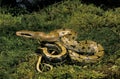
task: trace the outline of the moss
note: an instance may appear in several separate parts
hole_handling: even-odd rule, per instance
[[[119,50],[120,46],[119,42],[120,38],[120,16],[119,18],[120,8],[116,8],[107,10],[103,10],[103,9],[92,4],[87,5],[82,3],[78,0],[74,1],[75,0],[66,0],[62,2],[54,4],[45,8],[40,10],[41,11],[31,13],[14,16],[12,14],[3,12],[4,11],[0,11],[0,64],[0,78],[3,79],[17,79],[21,78],[25,79],[29,78],[30,79],[79,79],[86,79],[84,78],[91,79],[100,79],[107,78],[112,79],[110,78],[116,79],[120,77],[120,52]],[[105,55],[102,60],[94,64],[85,64],[81,63],[77,64],[69,64],[69,59],[65,64],[57,66],[54,67],[52,71],[50,71],[42,73],[38,73],[35,68],[36,63],[38,58],[35,53],[36,48],[39,46],[37,40],[29,39],[18,37],[14,33],[19,30],[24,30],[43,31],[48,32],[55,29],[59,29],[60,28],[70,28],[78,32],[78,39],[76,40],[83,40],[87,39],[95,41],[99,43],[104,47],[105,51]]]

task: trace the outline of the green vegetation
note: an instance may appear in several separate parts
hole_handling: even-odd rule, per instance
[[[65,1],[51,5],[37,12],[14,16],[12,16],[13,14],[4,12],[4,9],[0,9],[0,79],[101,79],[105,78],[110,79],[116,79],[120,78],[120,7],[112,9],[109,9],[105,11],[101,8],[97,7],[92,4],[87,5],[82,3],[78,0],[65,0]],[[82,40],[89,39],[97,42],[103,45],[103,46],[105,50],[105,55],[103,59],[101,61],[94,64],[82,64],[82,63],[78,65],[76,64],[64,64],[59,66],[55,66],[52,71],[50,71],[42,73],[38,73],[35,68],[36,63],[38,58],[36,53],[35,52],[35,51],[39,45],[36,40],[17,37],[14,33],[19,30],[24,30],[43,31],[48,32],[55,29],[59,29],[60,28],[70,28],[78,32],[78,39],[76,40]]]

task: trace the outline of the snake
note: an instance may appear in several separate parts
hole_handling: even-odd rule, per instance
[[[18,31],[17,30],[16,35],[19,36],[27,38],[33,38],[39,40],[43,46],[38,47],[42,53],[38,60],[37,67],[37,69],[40,73],[41,71],[38,66],[39,66],[40,62],[40,61],[42,57],[48,61],[53,63],[60,62],[66,59],[66,58],[68,54],[72,61],[74,61],[88,63],[94,63],[100,60],[104,55],[104,49],[102,45],[94,41],[90,40],[85,40],[79,41],[75,40],[77,39],[77,32],[76,32],[71,29],[57,29],[55,30],[54,30],[48,33],[36,31],[32,31],[24,30]],[[52,69],[52,67],[50,65],[46,64],[48,66]],[[57,54],[54,53],[58,52],[57,53]]]

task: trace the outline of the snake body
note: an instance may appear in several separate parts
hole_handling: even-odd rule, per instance
[[[80,41],[79,44],[80,44],[78,50],[80,50],[80,52],[76,52],[72,50],[68,50],[69,52],[69,54],[72,60],[80,62],[91,63],[92,61],[92,63],[96,62],[101,59],[104,55],[104,51],[103,47],[99,44],[96,43],[96,42],[89,40],[84,41],[86,40],[82,41]]]
[[[65,36],[64,35],[61,39],[64,46],[68,49],[69,55],[71,59],[79,62],[91,63],[92,61],[92,63],[96,62],[101,59],[104,55],[104,48],[101,46],[103,45],[101,45],[96,42],[90,40],[76,41],[76,39],[73,39],[76,37],[73,35],[68,35],[67,37]]]
[[[59,42],[55,42],[55,46],[52,47],[55,47],[51,49],[51,48],[48,47],[50,46],[43,47],[39,47],[39,49],[44,53],[42,53],[44,58],[49,61],[55,63],[56,62],[60,62],[64,60],[67,56],[67,49]],[[52,52],[48,51],[51,50],[52,50]],[[58,48],[58,50],[55,49]],[[60,49],[59,50],[59,48],[60,48]]]
[[[44,42],[44,47],[41,46],[37,49],[40,49],[42,52],[42,56],[48,61],[53,63],[56,62],[60,62],[64,60],[67,56],[69,53],[69,56],[73,61],[89,63],[94,62],[92,63],[99,61],[104,55],[104,49],[101,45],[96,42],[90,40],[76,41],[77,35],[78,34],[74,31],[70,29],[59,29],[52,31],[49,33],[40,32],[28,31],[24,30],[18,31],[16,33],[17,36],[22,36],[22,37],[38,39],[40,42],[44,41],[48,42],[45,44]],[[40,56],[38,60],[37,66],[37,70],[40,72],[42,71],[39,68],[40,61],[42,57]],[[51,69],[53,68],[49,65],[49,66]],[[57,52],[57,54],[54,53]],[[47,63],[46,65],[48,66]]]

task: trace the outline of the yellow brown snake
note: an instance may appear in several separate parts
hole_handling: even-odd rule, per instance
[[[54,62],[54,60],[57,60],[57,62],[64,60],[62,59],[67,57],[66,56],[68,53],[70,57],[73,61],[75,61],[89,63],[94,62],[92,63],[99,61],[104,55],[104,49],[101,45],[96,42],[90,40],[76,41],[77,35],[78,34],[74,31],[70,29],[56,29],[58,30],[54,30],[49,33],[41,32],[37,32],[24,30],[18,31],[16,33],[17,36],[21,36],[21,37],[37,39],[40,41],[44,41],[48,42],[49,46],[44,47],[40,47],[38,48],[42,51],[42,55],[40,56],[39,57],[37,65],[36,64],[37,71],[42,72],[39,68],[40,63],[42,58],[43,57],[47,59],[49,60],[47,61]],[[47,50],[52,49],[52,46],[53,44],[56,46],[53,46],[55,48],[55,47],[58,48],[57,51],[58,52],[60,53],[56,54],[58,55],[54,54],[56,50],[57,49],[54,49],[53,49],[52,53]],[[51,70],[52,68],[52,66],[47,64],[46,65],[50,67]],[[55,42],[54,43],[51,44],[51,42]],[[61,50],[58,50],[59,49]]]

